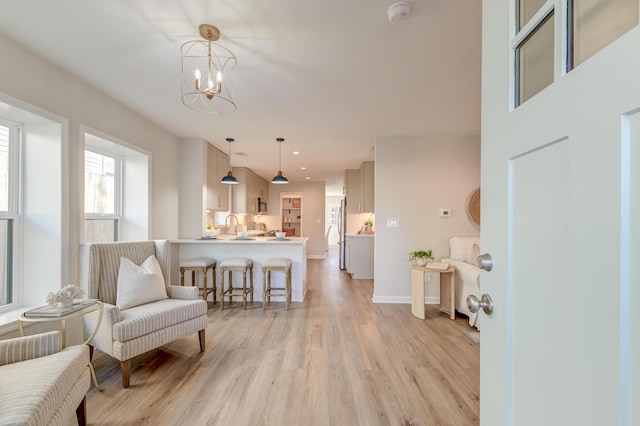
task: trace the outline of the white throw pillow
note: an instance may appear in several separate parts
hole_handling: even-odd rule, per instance
[[[155,256],[152,255],[144,261],[142,265],[138,266],[125,257],[121,257],[120,267],[117,282],[117,291],[116,306],[122,310],[151,302],[168,298],[161,268]]]

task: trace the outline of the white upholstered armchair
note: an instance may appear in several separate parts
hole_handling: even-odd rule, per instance
[[[198,331],[201,352],[205,350],[205,331],[207,323],[207,303],[198,296],[198,287],[185,287],[169,285],[169,263],[170,243],[166,241],[141,241],[135,242],[97,243],[83,246],[81,250],[81,267],[82,283],[89,298],[96,298],[104,302],[104,315],[98,331],[90,345],[120,361],[122,373],[122,387],[129,387],[131,359],[136,356]],[[140,303],[123,303],[123,295],[136,293],[136,286],[130,284],[139,274],[135,270],[125,275],[122,268],[128,265],[146,265],[150,256],[155,256],[162,278],[167,292],[153,300]],[[83,317],[83,323],[85,336],[91,336],[99,316],[90,314]],[[141,288],[139,296],[149,298],[150,291]],[[122,257],[130,261],[121,261]]]
[[[452,265],[456,268],[455,281],[455,309],[459,312],[468,316],[470,325],[480,329],[480,320],[477,312],[472,314],[465,301],[470,294],[480,298],[480,270],[477,266],[476,261],[476,257],[480,255],[480,237],[465,237],[455,236],[450,239],[450,254],[449,258],[442,259],[442,262]]]
[[[84,345],[76,345],[61,349],[61,331],[55,331],[30,336],[0,340],[0,425],[68,425],[75,412],[79,426],[86,424],[86,394],[90,387],[89,348]]]

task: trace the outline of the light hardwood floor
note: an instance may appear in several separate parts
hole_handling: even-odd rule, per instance
[[[96,351],[94,364],[99,382],[106,390],[100,393],[92,387],[87,397],[88,423],[95,425],[380,425],[473,425],[479,423],[479,347],[463,334],[471,329],[464,318],[451,320],[434,306],[427,306],[427,319],[423,321],[411,316],[410,305],[372,304],[373,280],[351,280],[345,272],[338,269],[336,252],[331,251],[328,260],[308,260],[308,291],[304,303],[292,303],[289,311],[284,310],[284,302],[273,303],[264,312],[257,301],[243,312],[241,302],[234,302],[230,309],[220,311],[218,305],[210,304],[205,353],[200,353],[196,334],[132,359],[131,388],[121,389],[119,362]]]

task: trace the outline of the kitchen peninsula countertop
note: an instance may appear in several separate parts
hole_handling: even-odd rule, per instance
[[[282,240],[278,240],[274,237],[256,236],[251,236],[246,239],[239,239],[234,235],[221,235],[214,238],[204,238],[182,239],[171,240],[171,243],[178,244],[256,244],[275,244],[279,245],[288,244],[301,244],[307,242],[310,237],[288,237]]]
[[[250,236],[244,240],[237,239],[236,235],[220,235],[213,238],[190,238],[170,240],[171,244],[171,269],[170,274],[172,282],[179,282],[179,263],[192,258],[206,257],[215,259],[218,264],[227,259],[241,257],[253,259],[254,301],[262,301],[262,277],[261,265],[268,258],[282,257],[291,259],[292,263],[291,281],[292,285],[292,302],[303,302],[306,292],[306,264],[307,260],[306,245],[310,237],[288,237],[283,240],[276,240],[274,236]],[[284,274],[274,274],[275,286],[283,285]],[[284,301],[282,296],[272,296],[272,301]],[[220,284],[220,277],[217,276],[218,288]]]

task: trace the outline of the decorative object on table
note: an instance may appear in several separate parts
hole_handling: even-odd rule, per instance
[[[217,233],[217,229],[212,225],[206,225],[205,230],[203,234],[203,238],[213,238]]]
[[[374,233],[373,228],[373,219],[370,217],[363,221],[363,226],[361,230],[360,234],[366,235],[370,235]]]
[[[194,40],[186,42],[181,46],[181,99],[183,104],[191,109],[210,114],[226,114],[233,113],[237,108],[234,100],[235,92],[235,73],[237,62],[235,55],[228,49],[219,43],[220,33],[219,29],[212,25],[202,24],[199,28],[199,33],[204,40]]]
[[[58,304],[59,307],[64,307],[72,305],[75,298],[78,298],[84,294],[84,290],[76,285],[72,284],[68,284],[60,290],[56,292],[52,292],[48,293],[46,297],[46,301],[49,305]]]
[[[416,250],[409,253],[409,259],[411,262],[420,266],[423,266],[430,262],[433,262],[434,258],[431,250]]]
[[[480,225],[480,203],[481,199],[480,188],[477,188],[471,193],[467,202],[467,209],[469,216],[476,224]]]
[[[98,303],[98,299],[82,299],[74,301],[71,305],[61,306],[57,304],[51,304],[43,306],[24,312],[24,317],[51,317],[55,318],[64,316],[83,309]]]

